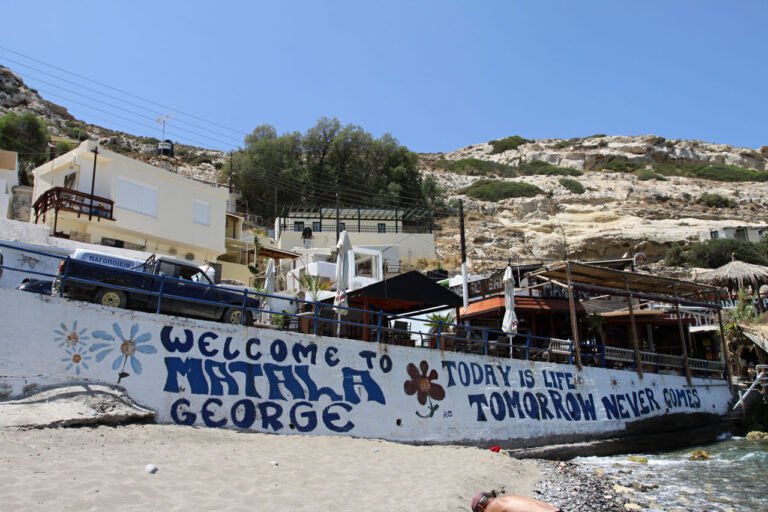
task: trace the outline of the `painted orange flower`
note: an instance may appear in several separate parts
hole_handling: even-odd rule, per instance
[[[432,382],[438,378],[438,372],[433,369],[430,371],[427,361],[421,361],[419,370],[413,363],[409,363],[406,369],[410,379],[404,383],[404,390],[407,395],[412,395],[416,394],[418,402],[422,405],[427,405],[427,399],[442,400],[445,398],[445,391],[442,385]]]

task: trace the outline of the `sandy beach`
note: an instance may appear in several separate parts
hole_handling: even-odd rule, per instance
[[[403,509],[427,511],[467,511],[471,496],[480,489],[494,488],[531,495],[541,473],[536,462],[516,460],[502,454],[476,448],[447,446],[413,446],[382,441],[339,437],[279,436],[211,429],[149,424],[141,425],[29,429],[0,427],[0,511],[115,510],[220,511],[285,510],[330,510],[341,507],[357,510],[388,511]],[[148,463],[158,467],[154,475],[146,471]]]

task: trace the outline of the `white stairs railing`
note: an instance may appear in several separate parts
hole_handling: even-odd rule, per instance
[[[763,392],[768,386],[768,365],[757,365],[755,369],[756,369],[756,376],[754,382],[750,386],[745,393],[741,395],[739,401],[733,406],[733,410],[736,410],[739,405],[742,405],[745,399],[751,392],[757,388],[757,386],[761,386]]]

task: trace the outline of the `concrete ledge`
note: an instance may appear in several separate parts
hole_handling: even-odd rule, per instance
[[[152,421],[156,413],[138,405],[129,398],[121,388],[105,385],[79,384],[48,389],[20,399],[0,403],[0,427],[40,428],[89,425],[112,425]]]

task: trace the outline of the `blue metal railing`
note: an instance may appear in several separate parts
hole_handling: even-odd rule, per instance
[[[522,333],[505,333],[499,329],[440,322],[428,331],[405,329],[389,325],[389,321],[406,320],[411,318],[388,314],[384,311],[374,311],[299,299],[291,299],[303,312],[278,311],[264,308],[275,300],[286,301],[287,297],[242,289],[242,299],[237,305],[173,294],[166,291],[166,284],[172,280],[183,283],[187,286],[214,290],[220,288],[215,285],[161,276],[159,290],[143,290],[68,276],[69,265],[64,265],[65,273],[61,275],[10,266],[2,263],[0,270],[10,270],[59,281],[59,286],[66,291],[66,283],[76,282],[102,288],[114,289],[154,298],[158,302],[145,310],[162,313],[164,301],[172,300],[208,304],[217,307],[236,307],[241,311],[240,320],[244,324],[248,311],[255,320],[258,313],[282,317],[284,326],[296,323],[295,330],[308,334],[353,338],[380,343],[471,353],[479,355],[574,364],[575,350],[573,341]],[[610,346],[611,355],[607,353],[605,344],[587,342],[580,345],[583,364],[605,367],[626,360],[633,351]],[[690,358],[692,371],[700,371],[706,376],[724,369],[722,362],[712,362]],[[70,259],[68,257],[10,245],[0,242],[0,250],[7,248],[60,261]],[[662,360],[665,354],[657,354],[653,362],[657,373],[662,369],[674,369]],[[241,293],[234,289],[227,289],[228,292]]]

